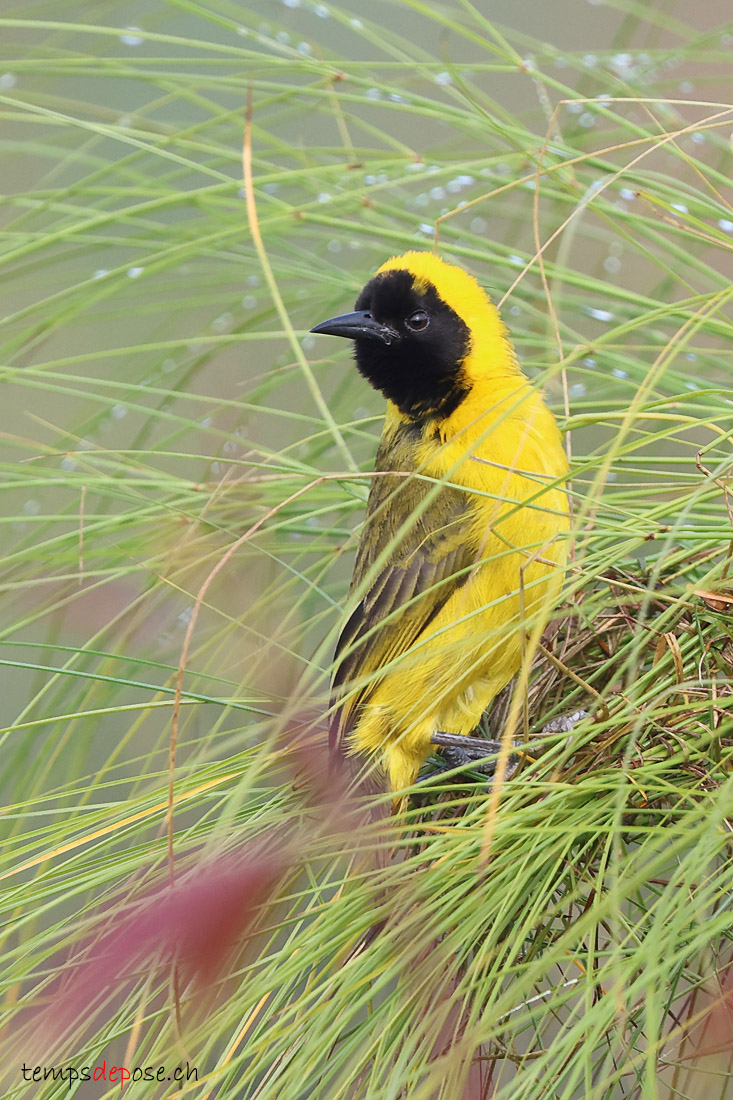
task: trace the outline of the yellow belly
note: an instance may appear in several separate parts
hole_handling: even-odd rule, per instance
[[[536,392],[516,379],[508,381],[505,396],[495,384],[492,388],[494,407],[481,388],[476,386],[443,428],[440,446],[428,437],[416,456],[416,467],[435,479],[464,487],[472,502],[466,530],[467,545],[478,546],[477,565],[467,581],[459,585],[420,637],[383,674],[360,714],[350,739],[355,752],[374,754],[388,775],[393,791],[412,784],[430,751],[432,734],[437,731],[469,735],[494,697],[520,670],[524,636],[548,620],[561,589],[567,560],[568,504],[563,481],[568,469],[555,421]]]
[[[466,584],[457,590],[418,641],[402,655],[392,671],[386,672],[361,714],[351,741],[356,751],[377,754],[394,790],[410,785],[431,750],[431,737],[437,730],[464,735],[471,735],[494,696],[519,672],[522,654],[522,637],[540,621],[547,621],[562,584],[565,554],[564,543],[547,548],[542,557],[554,556],[557,566],[528,563],[525,555],[511,553],[479,567]],[[520,585],[525,590],[520,602]],[[520,567],[525,571],[520,581]]]

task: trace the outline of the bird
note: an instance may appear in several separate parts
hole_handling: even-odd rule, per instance
[[[384,262],[358,295],[354,310],[315,325],[310,332],[352,339],[357,370],[386,400],[386,412],[350,587],[350,609],[337,642],[333,668],[330,743],[332,752],[364,762],[395,793],[412,785],[442,732],[471,738],[490,702],[520,670],[526,633],[538,622],[546,621],[559,597],[567,567],[569,515],[567,488],[568,464],[559,428],[541,393],[522,372],[506,328],[488,294],[469,272],[428,251],[409,251]]]

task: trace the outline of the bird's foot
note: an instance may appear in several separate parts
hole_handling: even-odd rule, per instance
[[[442,750],[443,770],[450,770],[460,767],[474,765],[474,770],[486,775],[492,775],[496,767],[496,760],[487,758],[496,756],[501,750],[501,743],[493,740],[437,731],[431,737],[431,742]]]
[[[567,715],[562,715],[553,719],[545,725],[539,733],[539,737],[560,733],[572,733],[576,724],[589,717],[589,713],[581,709]]]
[[[431,743],[441,750],[443,765],[439,770],[446,771],[461,767],[474,765],[474,770],[488,776],[493,775],[496,768],[496,759],[486,759],[498,756],[503,744],[495,740],[437,731],[431,737]],[[585,710],[579,710],[567,715],[559,716],[547,723],[537,735],[538,739],[528,743],[517,741],[512,741],[512,748],[531,754],[543,751],[541,739],[546,736],[562,733],[570,734],[578,723],[589,716]],[[505,780],[511,778],[517,770],[519,758],[515,751],[508,758]]]

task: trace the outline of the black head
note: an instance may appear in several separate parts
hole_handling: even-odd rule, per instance
[[[467,325],[439,295],[432,283],[419,282],[409,270],[391,269],[375,276],[364,288],[356,301],[355,312],[330,319],[314,327],[311,332],[344,336],[354,340],[356,365],[361,374],[406,416],[413,420],[447,417],[456,408],[470,388],[462,366],[470,349],[470,334]]]

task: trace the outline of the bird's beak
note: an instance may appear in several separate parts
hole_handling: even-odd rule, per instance
[[[388,326],[375,320],[369,311],[356,311],[329,319],[314,326],[310,331],[315,334],[333,335],[353,339],[367,339],[376,340],[388,345],[399,339],[399,333]]]

